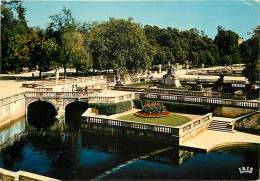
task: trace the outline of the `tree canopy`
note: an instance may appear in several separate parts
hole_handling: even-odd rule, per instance
[[[253,85],[259,79],[259,69],[259,25],[254,31],[251,38],[238,45],[239,35],[231,30],[227,30],[220,26],[217,27],[218,33],[214,39],[208,37],[204,31],[200,31],[195,28],[181,31],[174,27],[162,28],[155,26],[147,25],[143,26],[139,23],[135,23],[132,18],[124,19],[111,18],[107,21],[89,23],[76,21],[70,9],[63,8],[59,13],[50,16],[50,21],[46,29],[28,27],[26,17],[26,8],[23,7],[22,2],[14,1],[4,1],[1,5],[1,58],[2,62],[1,72],[21,72],[23,67],[27,67],[30,69],[38,69],[42,72],[51,69],[57,69],[63,66],[66,74],[66,67],[74,68],[79,72],[86,72],[92,68],[95,70],[112,70],[120,74],[145,71],[153,65],[164,64],[168,62],[184,64],[188,61],[194,66],[201,66],[202,62],[206,66],[221,65],[237,63],[246,63],[246,68],[243,73]]]

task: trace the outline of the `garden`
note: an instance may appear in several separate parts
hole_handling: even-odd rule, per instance
[[[163,103],[157,102],[148,101],[142,105],[142,107],[141,111],[118,117],[117,119],[132,121],[137,122],[152,124],[156,124],[160,125],[171,126],[173,127],[182,125],[190,121],[191,121],[191,119],[185,116],[184,116],[167,111],[165,105],[164,107]]]

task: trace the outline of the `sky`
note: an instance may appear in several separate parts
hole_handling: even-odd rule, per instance
[[[196,28],[200,31],[203,30],[210,38],[214,38],[217,33],[217,26],[220,25],[227,30],[232,30],[239,34],[240,37],[247,39],[251,37],[247,32],[252,32],[252,29],[259,25],[259,19],[260,7],[259,0],[207,0],[199,0],[195,1],[189,0],[176,1],[178,0],[158,1],[155,0],[151,1],[146,0],[142,1],[135,0],[123,1],[109,1],[105,0],[101,1],[93,1],[80,0],[63,1],[59,0],[53,1],[36,0],[32,1],[24,0],[23,5],[27,8],[26,17],[28,21],[28,25],[32,27],[40,26],[42,28],[46,28],[50,20],[49,16],[59,13],[62,9],[64,7],[71,9],[73,17],[80,22],[105,21],[109,20],[110,17],[127,19],[128,17],[132,17],[134,22],[141,23],[143,26],[147,24],[157,26],[161,28],[165,28],[169,27],[176,28],[180,30],[187,30],[191,28]]]

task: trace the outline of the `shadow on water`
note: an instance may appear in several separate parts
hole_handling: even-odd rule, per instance
[[[222,180],[226,179],[237,180],[256,180],[259,176],[259,147],[254,150],[250,148],[222,148],[205,154],[181,150],[176,146],[166,144],[161,140],[172,141],[163,135],[155,136],[148,132],[136,132],[133,130],[121,130],[117,128],[92,126],[84,124],[80,129],[74,131],[65,122],[61,120],[55,122],[51,128],[38,131],[34,129],[29,130],[13,143],[1,150],[0,161],[0,167],[14,171],[22,170],[63,180],[89,180],[94,178],[104,180],[188,180]],[[245,166],[252,167],[254,170],[252,174],[240,174],[238,168]],[[79,109],[77,103],[67,108],[72,110]],[[74,121],[67,119],[67,123],[78,123]]]
[[[42,101],[37,101],[28,105],[27,118],[28,123],[38,129],[45,128],[49,127],[54,124],[55,120],[55,117],[57,114],[55,107],[50,103]]]
[[[88,108],[88,103],[86,102],[75,102],[68,104],[65,109],[65,121],[67,125],[71,128],[76,129],[74,130],[79,130],[81,126],[81,116]]]

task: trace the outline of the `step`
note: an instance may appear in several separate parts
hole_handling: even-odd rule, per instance
[[[216,122],[210,124],[213,125],[228,125],[230,124],[218,123],[214,123]]]
[[[211,124],[208,126],[219,127],[227,127],[229,125],[227,124]]]
[[[208,127],[208,129],[213,129],[226,130],[227,129],[228,130],[232,130],[232,129],[224,127]]]
[[[222,126],[224,127],[213,126],[209,126],[208,128],[221,129],[231,129],[226,127]]]
[[[232,123],[232,121],[224,121],[216,120],[212,120],[212,122],[227,123],[228,124]]]
[[[226,132],[230,133],[234,133],[235,132],[231,129],[209,129],[207,130],[213,131]]]

